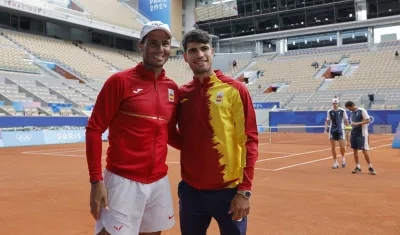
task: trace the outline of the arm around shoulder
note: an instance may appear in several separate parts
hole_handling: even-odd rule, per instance
[[[173,112],[170,120],[168,126],[168,144],[174,148],[178,150],[182,149],[181,148],[181,136],[178,128],[177,127],[177,122],[180,112],[180,101],[178,97],[176,106]]]

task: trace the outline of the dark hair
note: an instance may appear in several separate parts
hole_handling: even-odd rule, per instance
[[[192,42],[199,43],[209,44],[211,42],[211,38],[209,34],[206,32],[200,29],[195,29],[188,32],[183,36],[182,43],[185,53],[187,50],[187,44]]]
[[[348,101],[345,103],[345,107],[351,107],[355,106],[355,103],[352,101]]]
[[[144,39],[139,40],[139,43],[144,44],[147,38],[147,35],[142,38]]]

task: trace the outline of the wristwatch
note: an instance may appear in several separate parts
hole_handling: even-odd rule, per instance
[[[251,191],[247,190],[238,190],[237,193],[243,196],[248,199],[251,197]]]

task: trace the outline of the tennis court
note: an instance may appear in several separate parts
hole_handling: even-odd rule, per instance
[[[356,175],[350,174],[355,165],[351,152],[347,152],[347,168],[331,170],[332,162],[327,137],[322,134],[312,133],[305,135],[301,133],[260,133],[259,156],[255,178],[248,234],[254,235],[329,234],[352,234],[356,233],[375,234],[400,234],[399,214],[400,202],[397,198],[400,193],[400,150],[391,149],[393,135],[371,135],[370,142],[373,164],[378,174],[374,176],[367,174],[367,166],[361,154],[361,163],[363,174]],[[62,145],[9,148],[0,148],[1,164],[0,203],[3,213],[0,214],[0,234],[9,235],[25,234],[52,235],[56,234],[69,235],[93,234],[93,220],[89,212],[89,186],[84,143]],[[179,152],[170,148],[168,159],[170,169],[169,174],[175,202],[176,215],[178,215],[178,202],[176,192],[176,187],[180,179],[179,162]],[[179,235],[179,227],[177,223],[174,228],[162,234]],[[216,225],[213,221],[208,235],[218,234]],[[107,145],[103,144],[105,154]]]

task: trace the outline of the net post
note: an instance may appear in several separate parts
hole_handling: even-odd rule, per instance
[[[268,128],[269,130],[269,142],[272,143],[272,133],[270,125]]]

